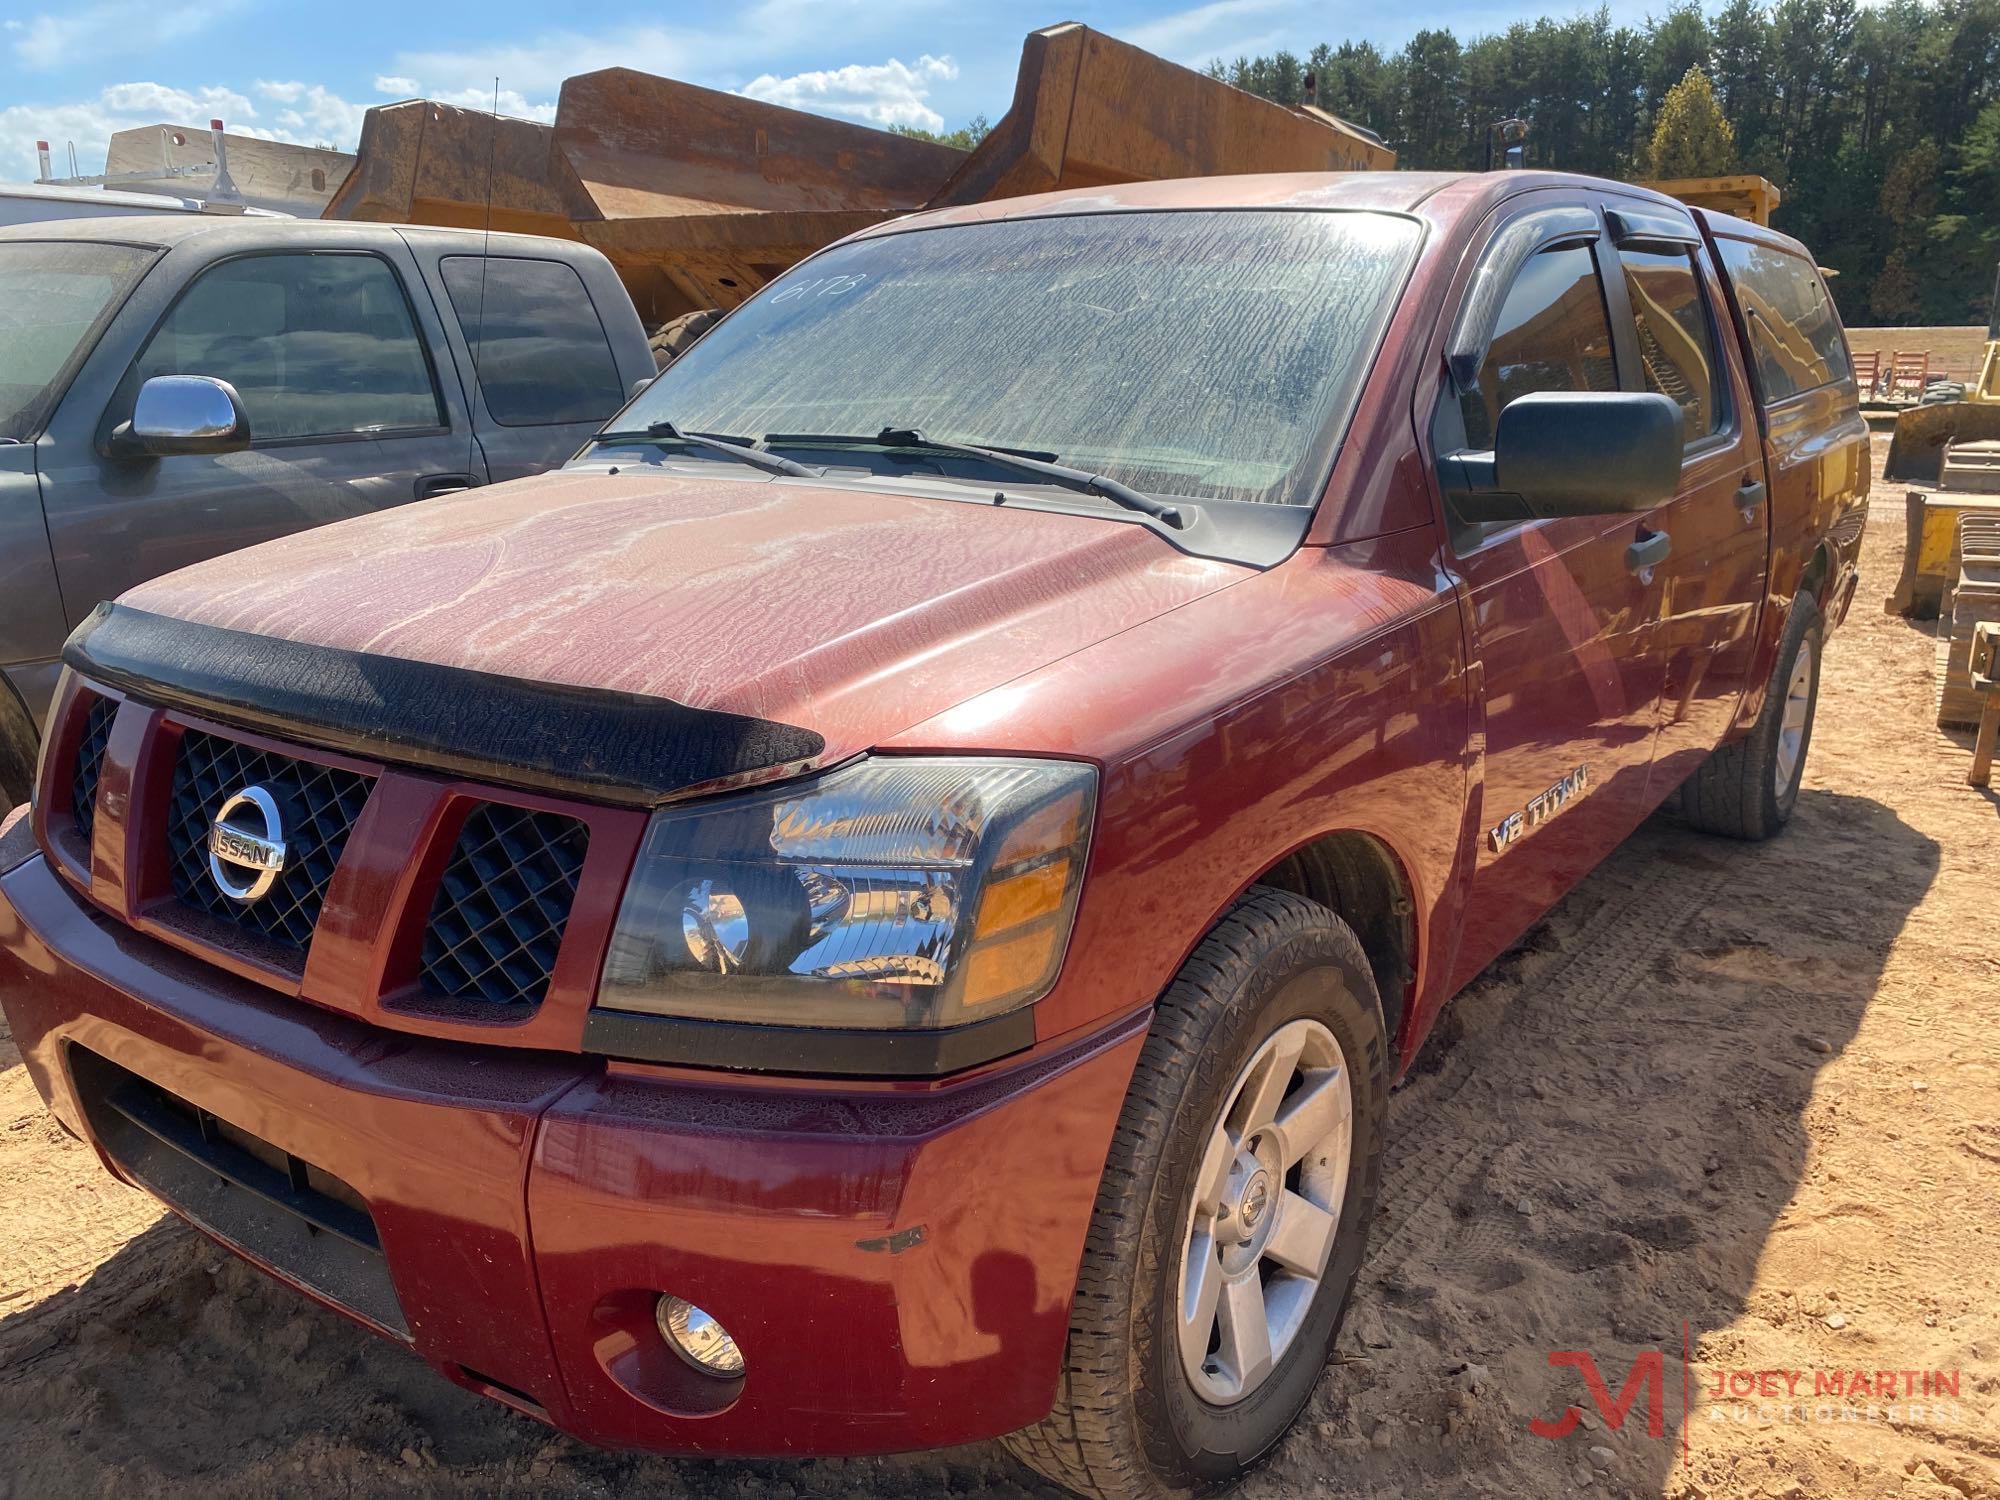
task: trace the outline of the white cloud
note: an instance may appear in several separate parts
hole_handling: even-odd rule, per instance
[[[1219,55],[1254,55],[1281,43],[1284,31],[1269,24],[1287,19],[1299,8],[1295,0],[1211,0],[1207,3],[1117,30],[1120,39],[1183,63],[1201,63]],[[1263,24],[1267,29],[1253,30]]]
[[[702,35],[651,25],[597,36],[559,30],[524,41],[462,51],[398,53],[394,60],[398,78],[418,83],[429,98],[481,92],[489,105],[496,77],[502,89],[529,98],[553,98],[567,77],[610,67],[625,67],[682,78],[705,64]]]
[[[191,92],[151,82],[114,84],[101,91],[98,102],[106,110],[116,114],[145,117],[141,123],[205,124],[208,119],[220,117],[231,130],[254,119],[257,113],[251,101],[242,94],[222,86],[203,87]]]
[[[279,116],[279,124],[295,138],[311,143],[329,143],[341,149],[351,149],[358,140],[366,106],[348,101],[320,85],[287,80],[277,81],[259,80],[254,86],[259,95],[274,102],[291,106]]]
[[[959,92],[960,70],[952,57],[932,55],[789,73],[771,64],[824,57],[883,56],[891,44],[881,34],[895,22],[906,36],[910,12],[941,8],[933,0],[757,0],[728,26],[658,24],[593,32],[560,29],[463,51],[404,52],[390,55],[384,72],[372,78],[372,98],[427,97],[479,111],[494,107],[494,79],[501,81],[497,108],[506,115],[550,123],[563,79],[602,68],[623,67],[694,81],[792,107],[874,124],[942,129],[941,96]],[[216,84],[178,89],[151,83],[116,83],[94,97],[0,107],[0,177],[32,176],[34,138],[74,142],[81,172],[101,171],[108,137],[117,130],[165,121],[197,125],[219,115],[233,132],[354,150],[367,105],[298,78],[265,78],[238,89]],[[122,29],[118,45],[131,36],[162,38],[191,33],[248,0],[181,0],[181,10],[157,0],[85,0],[81,10],[0,23],[0,47],[45,64],[74,55],[101,66],[106,49],[79,27]],[[1223,4],[1266,3],[1262,0],[1222,0]]]
[[[927,102],[933,84],[955,80],[959,71],[950,57],[923,56],[912,66],[893,58],[879,65],[852,64],[838,69],[803,72],[785,77],[763,74],[737,91],[749,97],[794,108],[855,119],[878,126],[905,125],[938,131],[945,121]]]
[[[397,53],[392,60],[394,77],[417,83],[434,98],[446,91],[484,90],[489,103],[494,82],[531,100],[553,100],[567,77],[617,66],[720,87],[789,61],[853,53],[859,48],[890,45],[888,37],[907,37],[925,12],[950,12],[942,0],[755,0],[727,16],[712,8],[689,7],[699,17],[689,24],[622,25],[595,32],[560,27],[520,40],[463,49]]]
[[[51,69],[78,62],[100,63],[109,57],[146,52],[200,34],[240,7],[242,0],[166,0],[104,0],[53,13],[46,12],[6,24],[15,58],[30,69]]]
[[[423,91],[423,97],[481,112],[496,111],[501,115],[550,123],[555,119],[556,105],[553,100],[530,100],[517,91],[502,87],[496,96],[492,89],[473,86],[454,90]]]
[[[143,81],[112,84],[90,99],[50,104],[11,105],[0,109],[0,139],[12,154],[0,154],[0,178],[30,180],[38,174],[33,141],[47,138],[53,146],[52,165],[58,175],[69,174],[68,146],[74,144],[78,171],[86,176],[102,173],[110,135],[121,130],[165,123],[203,126],[209,118],[222,117],[230,133],[303,144],[329,143],[350,151],[357,142],[364,106],[344,100],[321,86],[283,81],[261,81],[252,86],[260,98],[286,106],[265,123],[250,97],[220,84],[181,89]]]

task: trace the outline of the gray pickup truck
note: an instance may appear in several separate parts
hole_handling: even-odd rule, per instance
[[[64,638],[98,604],[153,576],[287,533],[456,490],[531,474],[561,464],[655,369],[641,322],[607,260],[585,245],[547,238],[401,226],[163,216],[66,221],[0,229],[0,809],[25,800]]]

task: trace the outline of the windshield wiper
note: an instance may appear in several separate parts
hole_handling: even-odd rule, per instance
[[[1105,476],[1006,449],[930,438],[917,429],[886,427],[873,437],[800,434],[766,434],[765,444],[802,447],[851,445],[922,451],[976,458],[998,466],[1041,477],[1077,491],[1103,496],[1128,509],[1149,515],[1178,530],[1188,524],[1182,508]]]
[[[692,447],[720,453],[766,471],[796,477],[821,478],[823,472],[777,454],[768,453],[748,444],[680,430],[669,420],[651,422],[644,430],[599,432],[592,440],[593,445],[617,442],[677,442]]]

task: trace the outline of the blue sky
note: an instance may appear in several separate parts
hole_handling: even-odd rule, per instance
[[[417,94],[485,107],[499,76],[503,112],[548,120],[563,77],[609,65],[631,66],[864,122],[952,128],[981,113],[996,120],[1007,108],[1023,35],[1039,26],[1075,18],[1186,63],[1351,37],[1397,48],[1421,25],[1448,25],[1466,36],[1547,12],[1566,15],[1582,8],[1575,0],[1450,0],[1416,11],[1359,0],[1231,0],[1086,3],[954,5],[936,0],[755,0],[743,6],[560,6],[493,0],[475,5],[348,0],[308,6],[269,0],[70,0],[58,7],[0,0],[0,178],[32,178],[36,137],[53,141],[60,170],[71,141],[83,172],[101,172],[106,138],[116,128],[160,122],[199,124],[219,114],[234,131],[352,149],[367,106]],[[1614,16],[1636,24],[1666,0],[1613,0]]]

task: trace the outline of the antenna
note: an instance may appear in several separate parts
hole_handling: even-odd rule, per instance
[[[495,147],[497,139],[499,78],[494,79],[492,110],[489,119],[489,146],[487,166],[479,289],[476,307],[471,351],[473,379],[467,402],[468,428],[468,448],[467,475],[469,484],[477,484],[475,461],[477,444],[474,408],[483,397],[479,385],[479,372],[483,335],[483,310],[490,245]]]

